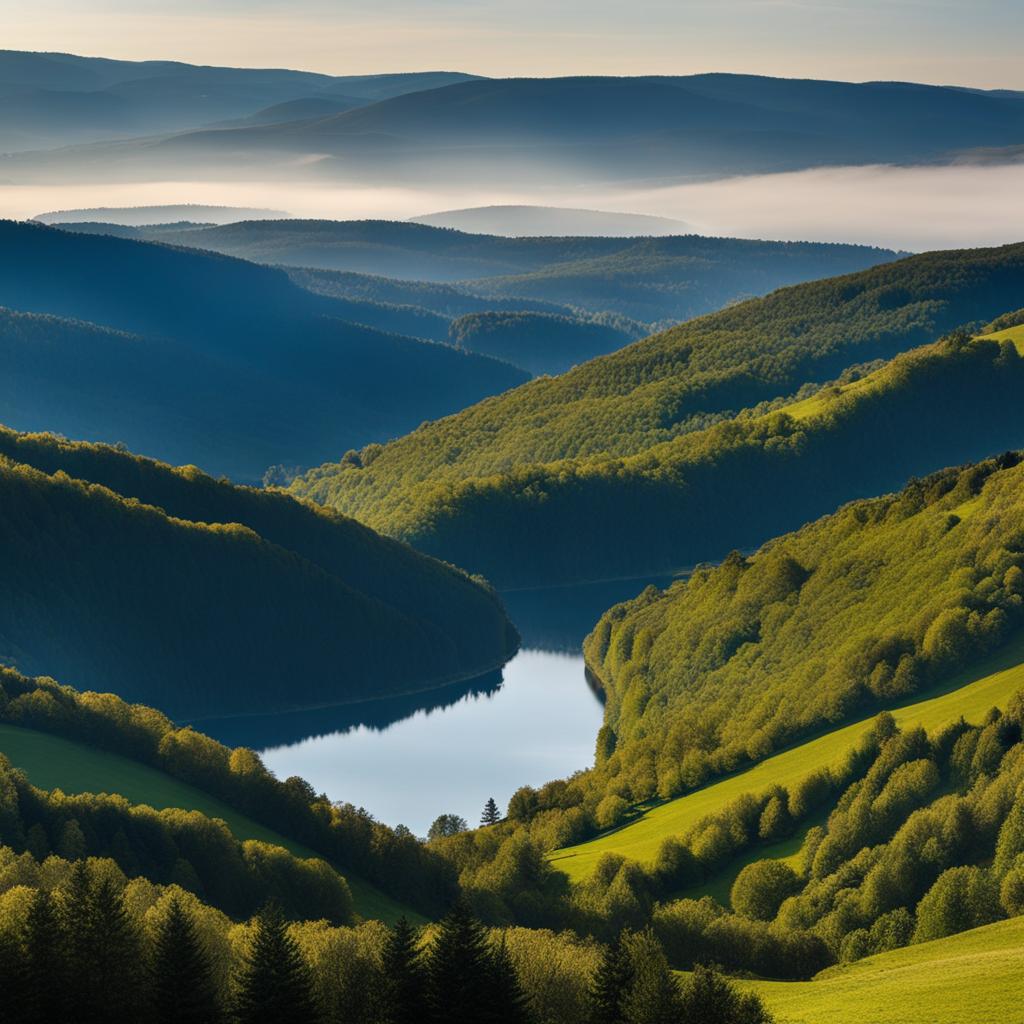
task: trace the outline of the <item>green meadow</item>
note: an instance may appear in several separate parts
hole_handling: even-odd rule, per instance
[[[642,807],[639,816],[624,826],[586,842],[552,852],[551,861],[574,881],[588,877],[603,854],[613,852],[644,863],[652,863],[664,838],[682,835],[705,817],[719,811],[743,793],[760,793],[775,785],[789,787],[814,771],[837,764],[871,727],[873,716],[819,736],[767,759],[750,768],[674,800]],[[992,706],[1003,706],[1014,693],[1024,688],[1024,636],[1020,636],[971,670],[953,677],[929,698],[891,709],[900,726],[921,725],[931,731],[961,716],[976,724]],[[765,846],[752,852],[751,860],[773,855]],[[785,848],[774,855],[790,856],[797,852],[784,844]]]
[[[32,784],[43,790],[60,789],[68,794],[97,793],[119,794],[133,804],[145,804],[157,810],[172,808],[198,811],[211,818],[222,820],[239,841],[255,840],[283,847],[299,857],[318,857],[314,851],[256,822],[215,797],[145,764],[54,735],[0,723],[0,752],[26,774]],[[410,919],[419,919],[419,915],[401,905],[368,883],[343,871],[351,891],[356,911],[362,916],[391,922],[404,915]]]
[[[1024,917],[1018,917],[931,942],[911,946],[830,968],[808,982],[741,982],[741,987],[758,992],[778,1024],[932,1024],[939,1021],[973,1024],[1021,1020],[1022,979],[1024,975]]]

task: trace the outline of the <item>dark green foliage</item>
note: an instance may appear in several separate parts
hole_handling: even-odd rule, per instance
[[[427,958],[428,990],[427,1004],[433,1019],[449,1024],[480,1024],[494,1012],[495,980],[494,957],[484,929],[474,917],[467,902],[460,898],[441,922]]]
[[[279,908],[269,904],[257,917],[248,955],[240,973],[234,1016],[240,1024],[312,1024],[319,1018],[313,996],[310,972],[295,942],[288,934],[286,921]]]
[[[494,594],[456,570],[427,559],[352,522],[277,494],[236,487],[187,468],[178,470],[110,448],[0,431],[0,538],[7,537],[10,552],[0,591],[5,638],[22,668],[151,703],[183,717],[317,705],[381,696],[492,671],[514,651],[517,637]],[[54,615],[76,626],[52,634]]]
[[[440,839],[457,835],[468,830],[468,824],[465,819],[454,813],[445,813],[437,817],[429,828],[427,838],[431,840]]]
[[[908,477],[1022,443],[1012,397],[1021,387],[1021,361],[1009,347],[948,345],[947,349],[901,363],[875,388],[826,401],[820,415],[806,423],[755,414],[810,385],[811,390],[861,362],[894,357],[965,322],[984,321],[1018,303],[1024,246],[925,254],[845,277],[800,285],[696,319],[551,379],[540,380],[421,429],[376,451],[371,462],[320,467],[293,483],[294,492],[315,498],[509,587],[666,571],[724,555],[733,547],[748,548],[852,499],[900,485]],[[734,420],[737,409],[754,410]]]
[[[384,948],[382,965],[385,988],[382,1001],[382,1014],[383,1024],[423,1024],[428,1018],[427,989],[427,974],[422,954],[418,947],[418,934],[404,917],[399,919],[390,931]]]
[[[496,1024],[530,1024],[532,1019],[527,998],[521,986],[508,950],[504,935],[491,952],[492,957],[490,991],[487,1004],[482,1008],[481,1017]]]
[[[42,1019],[37,1016],[34,995],[27,969],[24,950],[11,930],[2,930],[0,934],[0,1018],[7,1024],[27,1024]],[[59,983],[59,979],[47,979],[48,987]]]
[[[633,963],[625,944],[623,932],[618,932],[603,949],[600,963],[592,982],[590,994],[590,1024],[623,1024],[625,1017],[624,1001],[633,980]]]
[[[34,893],[29,907],[23,936],[26,1008],[25,1020],[34,1024],[43,1024],[60,1019],[64,1012],[68,991],[67,936],[50,893],[38,888]]]
[[[156,931],[153,946],[151,985],[151,1011],[154,1024],[218,1024],[223,1018],[208,953],[197,931],[194,920],[179,898],[173,897]]]
[[[680,1019],[690,1024],[771,1024],[772,1018],[755,994],[740,994],[730,982],[719,973],[699,963],[681,987],[680,1004]]]
[[[501,814],[493,797],[489,797],[484,807],[481,817],[481,825],[486,826],[497,824],[501,819]]]
[[[630,983],[622,998],[623,1020],[626,1024],[676,1024],[681,1018],[678,987],[661,947],[652,930],[648,929],[628,937],[625,944],[630,963]]]

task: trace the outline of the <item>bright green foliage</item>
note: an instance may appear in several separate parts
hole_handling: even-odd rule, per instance
[[[289,935],[287,924],[279,908],[270,904],[258,916],[248,955],[240,973],[234,1014],[239,1024],[313,1024],[318,1018],[313,996],[312,981],[308,967],[295,940]]]
[[[774,919],[782,902],[788,897],[795,894],[800,888],[800,881],[795,871],[785,862],[774,860],[760,860],[749,865],[740,872],[733,885],[730,896],[731,907],[739,914],[756,920],[769,921]]]
[[[151,703],[181,716],[288,708],[376,697],[477,675],[499,666],[515,648],[516,636],[494,594],[456,570],[423,557],[356,524],[278,494],[234,487],[188,468],[179,470],[108,448],[0,431],[0,538],[9,541],[10,553],[0,590],[0,608],[5,626],[2,651],[24,668]],[[54,617],[76,623],[76,628],[52,632]]]
[[[151,1002],[154,1024],[217,1024],[224,1018],[215,985],[211,960],[190,913],[177,896],[171,898],[157,930],[153,943]]]
[[[971,866],[949,868],[942,874],[921,901],[917,909],[917,926],[912,939],[916,942],[927,942],[991,923],[1002,916],[997,879],[987,869]]]
[[[812,429],[778,417],[751,417],[704,429],[739,410],[797,394],[804,383],[829,381],[855,363],[894,356],[969,321],[987,320],[1016,304],[1024,246],[924,255],[847,276],[789,288],[686,323],[551,379],[538,380],[429,425],[355,460],[314,470],[293,484],[293,491],[322,501],[505,585],[597,578],[685,566],[754,544],[853,498],[897,485],[908,476],[1010,446],[1012,390],[995,400],[1003,366],[993,352],[947,363],[947,375],[931,361],[905,365],[861,401],[847,395]],[[751,494],[757,495],[758,517],[749,516]],[[886,459],[876,458],[884,437]]]

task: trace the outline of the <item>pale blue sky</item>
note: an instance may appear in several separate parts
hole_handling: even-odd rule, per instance
[[[54,50],[128,58],[174,58],[202,63],[296,67],[344,75],[389,70],[456,69],[491,75],[686,73],[715,70],[851,80],[892,79],[1024,89],[1024,0],[521,0],[49,0],[0,0],[4,48]]]

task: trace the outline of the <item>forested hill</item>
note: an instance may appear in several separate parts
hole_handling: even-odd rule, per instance
[[[0,433],[1,533],[6,554],[0,589],[0,655],[26,672],[55,675],[84,688],[110,689],[131,700],[146,700],[179,717],[317,706],[408,692],[487,672],[503,663],[516,647],[516,635],[494,595],[461,573],[340,517],[279,494],[235,487],[189,468],[178,470],[110,448]]]
[[[5,393],[0,393],[0,420],[22,429],[51,429],[104,441],[123,442],[174,462],[191,463],[247,481],[258,480],[269,465],[307,465],[368,441],[383,440],[524,381],[527,375],[503,362],[350,323],[351,307],[297,286],[284,272],[226,257],[119,238],[81,235],[36,225],[0,221],[0,307],[0,358]]]
[[[417,430],[406,437],[312,471],[294,483],[295,492],[321,501],[507,585],[656,572],[689,564],[793,527],[841,501],[898,485],[908,475],[1011,446],[1020,425],[1011,391],[1002,405],[983,390],[1003,378],[1003,361],[1014,372],[1013,354],[990,347],[971,355],[946,352],[974,367],[962,381],[923,369],[954,365],[943,361],[904,364],[922,371],[896,375],[860,407],[854,395],[831,426],[826,418],[796,429],[783,418],[751,418],[710,427],[740,409],[798,392],[805,383],[836,378],[846,367],[909,349],[967,321],[982,321],[1019,306],[1024,295],[1024,244],[994,249],[925,254],[853,275],[788,288],[682,325],[551,379],[542,379]],[[835,472],[835,486],[821,483],[819,457],[834,468],[845,458],[857,472]],[[948,397],[967,417],[959,423],[935,402]],[[789,507],[789,518],[772,518],[773,502]],[[747,455],[763,461],[765,477],[744,462]],[[809,507],[797,497],[804,487],[819,498]],[[912,382],[914,398],[895,393]]]

